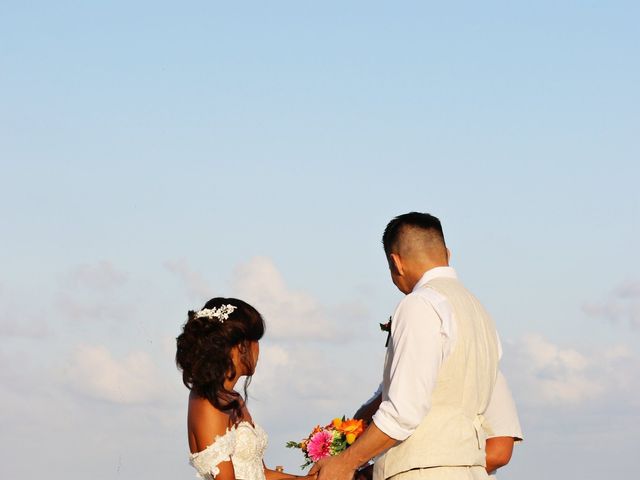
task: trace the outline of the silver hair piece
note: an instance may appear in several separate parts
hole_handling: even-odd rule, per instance
[[[229,304],[225,304],[218,308],[214,308],[210,309],[205,308],[200,310],[195,313],[195,318],[202,318],[217,319],[221,323],[228,319],[230,314],[234,312],[237,308],[236,306]]]

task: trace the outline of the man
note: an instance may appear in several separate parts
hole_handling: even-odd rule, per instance
[[[440,221],[429,214],[412,212],[395,218],[388,224],[382,237],[393,283],[406,295],[394,312],[383,378],[383,391],[380,405],[369,427],[351,447],[339,455],[319,461],[309,473],[318,473],[318,480],[351,480],[357,468],[379,455],[374,468],[374,480],[453,479],[486,479],[483,422],[483,415],[489,403],[497,374],[499,345],[493,322],[482,306],[458,281],[454,270],[448,266],[449,253],[446,247]]]
[[[508,464],[511,458],[515,442],[522,441],[523,437],[517,412],[513,398],[504,376],[499,370],[488,408],[484,414],[483,429],[487,437],[485,449],[486,453],[486,469],[491,479],[495,479],[496,470]],[[375,394],[357,410],[353,418],[362,419],[369,423],[381,404],[383,388],[382,383]],[[356,478],[360,480],[368,480],[372,478],[372,465],[358,471]]]

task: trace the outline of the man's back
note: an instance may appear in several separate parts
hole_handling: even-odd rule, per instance
[[[440,368],[431,401],[431,409],[413,434],[397,446],[390,449],[380,460],[376,470],[376,479],[384,479],[413,469],[446,466],[484,466],[485,458],[481,415],[487,407],[497,372],[498,354],[498,341],[493,322],[477,299],[455,278],[432,278],[422,288],[432,289],[445,297],[452,309],[456,331],[456,342],[451,352]],[[412,294],[421,294],[419,289]]]

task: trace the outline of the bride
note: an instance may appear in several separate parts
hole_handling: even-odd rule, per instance
[[[267,469],[263,461],[263,455],[267,445],[267,436],[265,431],[253,421],[246,404],[248,386],[256,367],[259,355],[259,342],[265,331],[264,320],[258,311],[244,301],[232,298],[212,298],[201,310],[188,312],[188,319],[177,339],[176,363],[181,370],[184,384],[190,390],[187,423],[191,465],[197,470],[198,476],[206,480],[284,480],[298,477],[287,473]],[[241,376],[245,376],[243,397],[233,389]]]

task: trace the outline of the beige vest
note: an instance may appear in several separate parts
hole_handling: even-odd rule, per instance
[[[488,405],[497,374],[498,352],[497,335],[493,321],[479,302],[456,278],[436,278],[428,282],[424,288],[432,288],[447,298],[452,308],[457,331],[457,339],[453,349],[439,371],[432,397],[432,407],[414,433],[404,441],[389,450],[377,460],[374,470],[374,480],[385,480],[394,475],[414,469],[444,466],[485,466],[485,436],[481,428],[482,416]],[[387,359],[386,370],[391,362]]]

